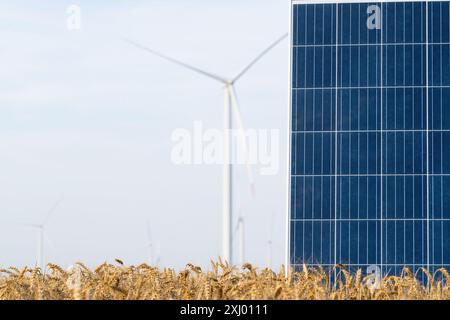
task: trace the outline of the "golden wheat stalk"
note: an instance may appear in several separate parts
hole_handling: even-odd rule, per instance
[[[172,269],[161,269],[143,264],[138,266],[127,266],[117,261],[114,265],[106,263],[92,270],[80,262],[66,270],[54,264],[48,264],[44,273],[38,268],[33,269],[27,268],[20,270],[14,267],[7,269],[0,269],[0,300],[28,300],[32,299],[45,300],[135,300],[158,299],[284,299],[320,300],[335,299],[358,299],[362,300],[381,299],[450,299],[450,276],[446,269],[438,269],[434,274],[423,268],[414,274],[408,267],[404,269],[400,276],[387,276],[380,281],[378,287],[370,286],[367,278],[358,270],[353,275],[345,266],[339,265],[331,271],[337,276],[332,278],[324,268],[315,268],[304,265],[299,271],[292,270],[286,275],[283,267],[278,274],[266,268],[261,270],[250,264],[244,264],[240,270],[220,260],[217,262],[211,261],[211,270],[205,271],[191,263],[187,264],[185,269],[179,272]],[[419,276],[423,277],[424,282],[418,279]]]

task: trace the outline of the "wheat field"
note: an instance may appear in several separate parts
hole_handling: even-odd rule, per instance
[[[322,269],[303,266],[303,270],[286,275],[283,268],[277,273],[267,269],[259,270],[247,263],[240,268],[232,267],[220,261],[212,263],[209,271],[204,271],[199,267],[189,264],[180,272],[170,269],[160,269],[144,264],[137,266],[126,266],[119,260],[114,264],[104,263],[92,271],[80,262],[65,271],[57,265],[48,264],[44,272],[38,268],[25,268],[21,270],[14,267],[0,270],[0,300],[151,300],[208,300],[212,299],[229,300],[281,299],[310,300],[372,300],[443,299],[450,299],[450,277],[447,271],[441,268],[434,275],[425,270],[420,270],[425,277],[427,285],[423,285],[409,269],[405,268],[400,277],[389,276],[381,280],[376,287],[360,271],[350,274],[344,266],[337,266],[334,271],[337,275],[337,281],[330,281],[329,274]]]

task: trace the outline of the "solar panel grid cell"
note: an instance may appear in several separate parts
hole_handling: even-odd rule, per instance
[[[291,212],[290,261],[293,265],[304,263],[325,265],[344,264],[359,267],[370,265],[381,265],[384,272],[398,272],[403,265],[436,267],[450,265],[450,49],[449,2],[397,2],[321,4],[293,4],[291,175]],[[380,28],[369,28],[368,18],[377,12],[379,8]]]

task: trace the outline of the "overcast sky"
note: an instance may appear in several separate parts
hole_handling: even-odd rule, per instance
[[[169,64],[126,43],[122,38],[127,37],[214,73],[230,77],[236,74],[263,49],[288,29],[288,1],[272,0],[172,0],[17,1],[0,0],[0,265],[34,265],[36,261],[37,232],[21,223],[40,223],[57,200],[63,200],[46,225],[46,260],[67,266],[78,260],[93,265],[119,258],[130,264],[140,263],[148,260],[146,221],[150,221],[154,245],[160,247],[161,265],[179,268],[190,262],[204,266],[221,254],[222,167],[218,165],[175,166],[171,161],[172,133],[181,128],[192,130],[195,121],[202,121],[204,127],[221,129],[223,121],[223,88],[219,83]],[[280,169],[277,175],[261,176],[258,166],[254,167],[256,193],[252,197],[243,166],[237,169],[240,203],[246,222],[246,260],[259,265],[267,263],[267,242],[271,233],[273,240],[273,266],[284,262],[284,232],[286,208],[286,141],[288,78],[288,44],[286,40],[250,71],[237,86],[245,126],[254,129],[281,129]],[[66,8],[72,3],[81,7],[81,31],[68,31]]]

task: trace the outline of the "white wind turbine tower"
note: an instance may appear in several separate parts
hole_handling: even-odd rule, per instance
[[[268,236],[267,247],[267,267],[271,269],[272,265],[272,247],[273,243],[272,239],[273,221],[274,216],[273,213],[270,217],[269,226]]]
[[[45,232],[45,228],[51,216],[55,211],[58,206],[62,200],[60,200],[54,204],[47,213],[46,217],[45,218],[41,223],[37,224],[28,224],[26,223],[22,225],[27,226],[33,228],[34,228],[38,231],[37,236],[37,266],[43,270],[44,270],[45,266],[44,259],[45,261],[45,251],[44,253],[45,245],[45,239],[47,238]]]
[[[245,137],[243,124],[238,104],[235,86],[238,81],[261,59],[286,38],[289,34],[285,34],[263,51],[244,68],[233,78],[229,79],[206,71],[173,58],[131,40],[124,39],[129,43],[143,50],[179,66],[203,75],[224,85],[225,94],[224,113],[224,150],[223,173],[223,221],[222,258],[233,265],[232,238],[232,226],[233,196],[232,165],[231,156],[232,145],[231,132],[233,123],[232,121],[233,111],[240,133],[241,140],[244,145],[244,149],[248,150]],[[250,170],[248,164],[247,167],[250,181],[252,179]]]
[[[147,241],[148,257],[148,261],[151,267],[152,266],[157,267],[159,263],[160,257],[161,256],[159,243],[156,244],[156,246],[153,244],[152,231],[150,224],[150,221],[147,220]]]
[[[267,266],[270,270],[272,267],[272,241],[270,238],[267,242]]]
[[[239,256],[238,263],[242,266],[246,262],[245,259],[245,219],[242,213],[241,200],[240,192],[239,187],[239,175],[236,175],[236,209],[238,214],[238,218],[235,233],[237,234],[238,248],[238,258]],[[250,186],[254,192],[254,186],[250,185]]]
[[[148,252],[148,258],[150,266],[152,266],[153,262],[153,244],[152,240],[150,224],[148,220],[147,223],[147,236],[148,244],[147,242]]]
[[[160,253],[159,242],[156,246],[156,251],[153,242],[152,235],[150,223],[151,222],[147,221],[147,238],[148,244],[147,242],[148,253],[148,257],[150,266],[158,266],[160,258]]]

